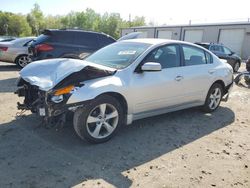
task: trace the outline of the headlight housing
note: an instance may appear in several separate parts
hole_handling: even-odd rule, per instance
[[[57,96],[53,96],[51,97],[51,101],[55,103],[59,103],[63,101],[63,95],[59,95]]]
[[[59,89],[58,89],[54,92],[54,96],[60,96],[61,95],[70,93],[74,88],[74,85],[70,85],[63,88]]]

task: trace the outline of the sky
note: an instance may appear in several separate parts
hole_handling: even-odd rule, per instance
[[[10,11],[8,12],[27,14],[36,2],[39,4],[41,9],[45,15],[64,15],[72,11],[83,11],[87,8],[92,8],[98,13],[102,14],[106,12],[112,12],[119,13],[123,19],[128,20],[130,14],[132,19],[136,16],[144,16],[147,23],[153,22],[157,25],[161,25],[165,24],[169,25],[180,24],[188,24],[190,19],[192,23],[205,23],[237,21],[250,21],[250,0],[239,0],[235,1],[223,0],[161,0],[113,0],[22,0],[0,0],[0,11]]]

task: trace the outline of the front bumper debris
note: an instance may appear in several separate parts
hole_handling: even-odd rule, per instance
[[[83,107],[84,103],[89,101],[71,104],[66,104],[68,99],[69,98],[71,94],[63,94],[63,100],[60,101],[56,103],[51,100],[53,96],[51,92],[47,92],[40,90],[37,86],[33,86],[21,79],[18,82],[18,89],[14,92],[20,97],[24,97],[23,103],[18,102],[17,104],[17,108],[22,111],[17,113],[17,116],[20,116],[24,111],[29,110],[43,119],[43,124],[47,125],[45,126],[47,127],[51,127],[53,123],[56,126],[60,125],[61,126],[65,123],[66,119],[66,114],[70,112],[71,111],[75,111],[78,107]]]
[[[225,92],[222,98],[222,102],[223,100],[224,102],[228,101],[229,95],[231,93],[233,86],[233,81],[232,83],[228,85],[225,89]]]

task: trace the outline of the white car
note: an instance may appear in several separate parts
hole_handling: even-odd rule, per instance
[[[0,61],[6,62],[15,63],[21,68],[22,68],[27,65],[30,61],[29,57],[28,56],[28,45],[31,41],[35,39],[35,37],[22,37],[24,38],[13,39],[15,40],[4,42],[0,42]]]
[[[226,63],[221,62],[218,58],[209,51],[203,48],[193,44],[179,41],[158,39],[134,39],[132,40],[120,41],[103,48],[91,55],[84,60],[66,59],[53,59],[34,62],[26,66],[20,73],[21,76],[18,83],[19,88],[16,93],[25,97],[24,103],[18,105],[18,109],[28,109],[38,114],[48,120],[54,117],[60,120],[65,119],[65,113],[70,110],[74,112],[73,124],[76,132],[79,137],[93,143],[99,143],[109,140],[119,129],[122,124],[131,124],[134,120],[183,109],[197,106],[201,106],[205,112],[212,112],[218,107],[222,99],[227,100],[229,91],[233,84],[233,71],[231,66]]]

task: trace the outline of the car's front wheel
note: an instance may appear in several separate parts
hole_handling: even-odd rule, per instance
[[[101,143],[107,141],[115,135],[119,128],[122,124],[124,119],[123,110],[122,106],[120,104],[117,99],[108,95],[103,95],[88,103],[84,108],[80,108],[75,112],[74,117],[74,128],[77,134],[80,138],[85,139],[89,142],[94,143]]]
[[[203,110],[206,112],[211,112],[215,110],[219,107],[223,94],[223,90],[221,84],[217,83],[214,83],[209,90],[207,95],[205,103],[203,107]]]

